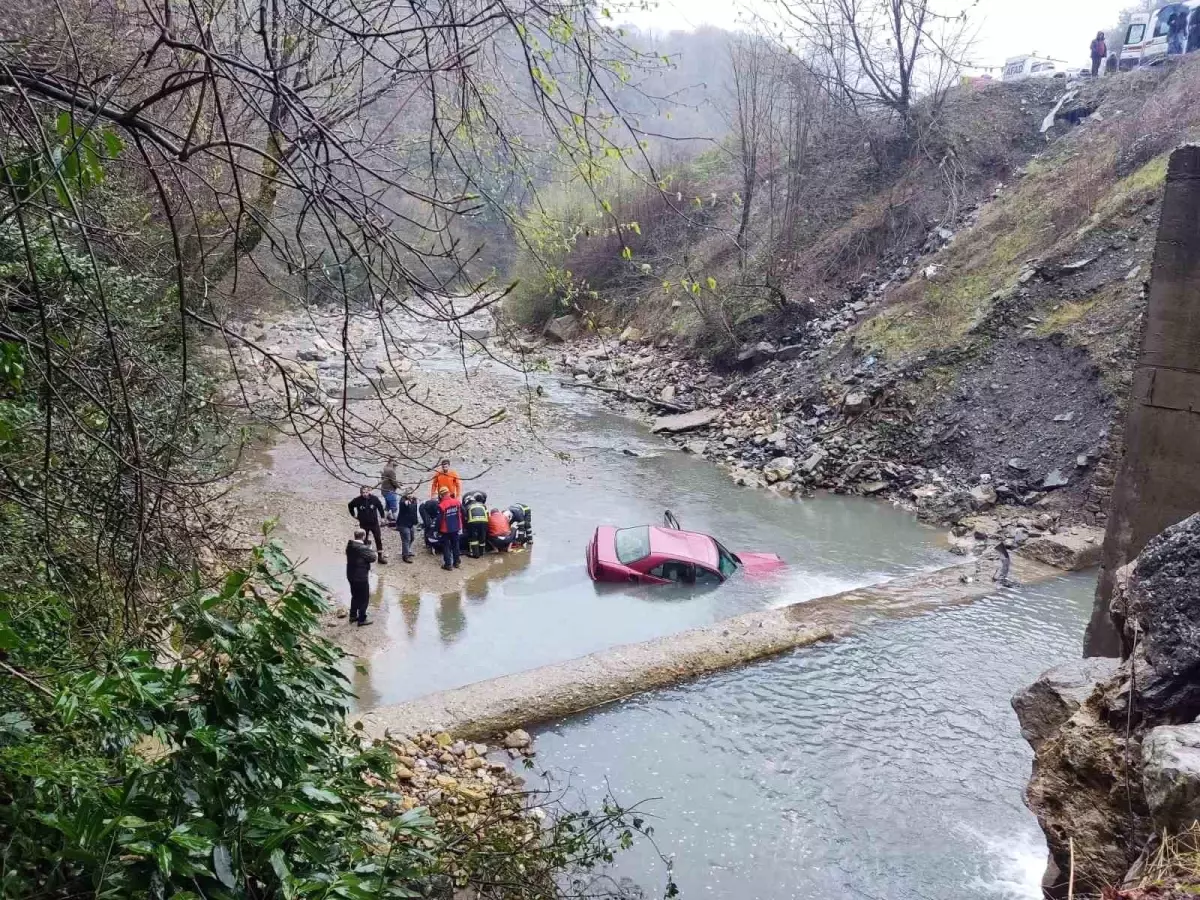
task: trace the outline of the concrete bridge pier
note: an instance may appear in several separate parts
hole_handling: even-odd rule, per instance
[[[1115,483],[1102,556],[1095,604],[1084,642],[1084,656],[1122,656],[1121,629],[1110,610],[1115,572],[1136,557],[1151,538],[1167,527],[1200,510],[1200,146],[1185,146],[1175,151],[1170,158],[1153,265],[1139,361],[1135,369],[1125,424],[1125,450]]]

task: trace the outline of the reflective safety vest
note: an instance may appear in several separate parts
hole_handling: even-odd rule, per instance
[[[488,513],[487,508],[482,504],[477,502],[469,505],[466,511],[468,524],[485,524],[488,520]]]
[[[512,514],[513,522],[523,522],[529,520],[530,508],[523,504],[515,504],[508,509]]]

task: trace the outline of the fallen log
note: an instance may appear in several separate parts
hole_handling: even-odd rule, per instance
[[[634,393],[621,388],[599,385],[591,383],[568,381],[562,380],[560,386],[594,390],[616,396],[620,399],[632,402],[641,403],[674,413],[682,413],[691,412],[690,408],[673,403],[652,398],[647,396]]]

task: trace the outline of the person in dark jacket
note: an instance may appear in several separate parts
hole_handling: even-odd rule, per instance
[[[379,498],[373,495],[369,487],[361,486],[359,496],[349,501],[348,506],[350,515],[356,518],[363,530],[374,538],[380,565],[388,563],[383,551],[381,531],[381,520],[385,513],[384,507]]]
[[[1180,55],[1184,53],[1186,48],[1186,39],[1188,27],[1188,16],[1186,11],[1182,9],[1168,17],[1168,55]]]
[[[1098,77],[1101,65],[1107,54],[1107,49],[1105,33],[1101,30],[1090,44],[1091,62],[1091,74],[1093,78]]]
[[[431,553],[440,552],[441,544],[441,537],[437,529],[440,515],[439,503],[437,499],[430,499],[421,503],[418,508],[425,539],[426,546]]]
[[[1187,33],[1186,53],[1190,53],[1194,52],[1200,48],[1200,8],[1193,10],[1190,14]]]
[[[460,501],[451,493],[447,487],[443,486],[439,490],[439,511],[438,530],[441,536],[443,563],[442,569],[449,570],[460,566],[460,538],[463,528],[463,509]]]
[[[371,624],[365,615],[369,601],[369,575],[371,566],[377,559],[376,553],[369,545],[365,531],[360,529],[355,531],[354,536],[346,545],[346,573],[350,588],[351,598],[349,617],[349,623],[361,626]]]
[[[406,563],[413,563],[413,558],[412,548],[414,540],[414,529],[418,522],[418,501],[410,491],[399,501],[396,521],[402,544],[402,560]]]

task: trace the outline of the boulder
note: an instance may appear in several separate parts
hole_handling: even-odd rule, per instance
[[[1059,469],[1054,469],[1046,474],[1042,482],[1041,487],[1046,490],[1055,489],[1067,486],[1069,483],[1069,478]]]
[[[1103,539],[1103,533],[1098,529],[1080,526],[1055,534],[1041,534],[1024,544],[1021,549],[1022,555],[1051,566],[1068,571],[1077,571],[1099,566]]]
[[[862,392],[852,392],[847,394],[844,400],[843,405],[844,412],[849,415],[858,415],[867,410],[870,406],[870,399],[868,395]]]
[[[826,450],[818,446],[801,465],[801,470],[807,474],[812,474],[827,456]]]
[[[741,349],[737,357],[737,363],[744,367],[752,367],[775,357],[777,352],[775,346],[768,342],[759,342]]]
[[[563,343],[573,340],[581,334],[583,329],[582,323],[578,316],[571,314],[551,319],[546,325],[543,332],[544,336],[558,342]]]
[[[1030,468],[1029,464],[1021,458],[1017,457],[1015,457],[1008,459],[1007,466],[1011,469],[1018,472],[1027,472]]]
[[[529,747],[532,743],[532,739],[528,733],[521,729],[517,729],[508,733],[505,737],[503,742],[503,746],[508,749],[522,750]]]
[[[298,359],[305,362],[325,362],[329,357],[329,352],[314,346],[301,349],[297,355]]]
[[[658,417],[651,426],[651,430],[656,433],[680,433],[705,427],[715,422],[720,415],[720,410],[713,408],[702,408],[691,412]]]
[[[1145,735],[1142,745],[1142,778],[1148,807],[1157,828],[1174,832],[1190,826],[1200,817],[1200,724],[1158,726]]]
[[[684,451],[699,456],[704,456],[708,449],[708,441],[689,441],[683,445]]]
[[[1110,658],[1097,657],[1074,660],[1043,672],[1034,683],[1018,692],[1012,699],[1011,703],[1020,723],[1022,735],[1036,752],[1042,742],[1054,734],[1079,708],[1095,689],[1098,682],[1113,677],[1120,661]]]
[[[979,510],[985,510],[989,509],[995,505],[997,500],[997,496],[995,488],[990,484],[981,484],[971,489],[969,493],[974,507]]]
[[[884,491],[888,488],[888,483],[884,481],[871,481],[861,484],[861,490],[864,495],[871,496],[878,494]]]
[[[763,474],[769,484],[781,481],[787,481],[795,471],[796,467],[795,460],[789,457],[783,456],[770,461],[763,468]]]
[[[627,326],[621,333],[618,339],[621,344],[636,343],[642,341],[644,336],[641,330],[633,326]]]
[[[672,385],[666,385],[659,394],[659,399],[664,402],[669,402],[673,401],[676,395],[676,388]]]
[[[1141,647],[1150,670],[1138,675],[1143,712],[1154,721],[1190,721],[1200,715],[1200,514],[1195,514],[1161,533],[1149,542],[1132,567],[1127,586],[1129,625],[1127,639],[1132,646],[1134,623],[1139,627]],[[1121,598],[1114,596],[1114,608]]]

